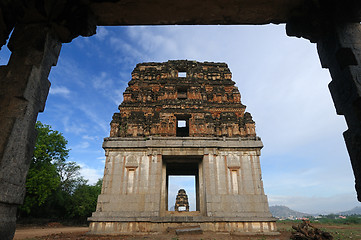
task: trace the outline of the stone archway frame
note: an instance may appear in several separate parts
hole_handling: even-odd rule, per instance
[[[11,32],[15,29],[9,44],[12,54],[8,65],[0,69],[1,82],[0,117],[0,235],[7,239],[11,239],[15,229],[15,215],[17,205],[21,204],[24,196],[25,179],[29,166],[36,135],[34,127],[38,112],[43,110],[50,84],[47,80],[51,67],[55,65],[60,51],[61,43],[68,42],[80,35],[89,36],[94,34],[96,25],[160,25],[187,24],[191,25],[232,24],[251,24],[286,23],[287,32],[289,36],[303,37],[316,44],[323,68],[329,68],[332,80],[329,86],[337,113],[345,116],[348,128],[344,136],[354,172],[359,201],[361,201],[361,89],[359,80],[361,73],[361,31],[360,27],[361,15],[361,3],[357,0],[333,1],[289,0],[218,0],[198,1],[190,0],[171,2],[165,0],[128,2],[113,0],[104,1],[94,0],[55,0],[46,4],[35,1],[12,0],[0,2],[0,46],[4,45]]]

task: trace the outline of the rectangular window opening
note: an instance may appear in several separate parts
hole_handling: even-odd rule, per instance
[[[186,77],[187,75],[187,73],[185,72],[178,72],[178,77]]]
[[[181,128],[182,127],[186,127],[186,120],[178,120],[177,124],[178,125],[176,126]]]
[[[189,135],[189,128],[188,119],[177,119],[177,123],[176,136],[179,137],[188,137]]]

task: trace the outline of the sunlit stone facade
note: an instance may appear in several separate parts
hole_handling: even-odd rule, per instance
[[[165,231],[169,227],[198,225],[205,231],[216,231],[246,233],[271,233],[276,231],[275,220],[270,214],[266,195],[264,194],[259,157],[262,142],[255,132],[255,124],[250,114],[245,111],[245,106],[241,103],[239,91],[232,80],[232,76],[227,64],[181,60],[161,63],[139,63],[132,73],[132,78],[124,94],[124,100],[119,107],[120,112],[114,114],[111,124],[110,137],[106,138],[103,145],[106,155],[102,192],[98,199],[97,209],[89,219],[91,232],[97,234],[157,232]],[[196,211],[168,211],[168,180],[170,175],[188,175],[195,176],[196,188]]]

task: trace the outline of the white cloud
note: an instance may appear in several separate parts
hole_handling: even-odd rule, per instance
[[[68,132],[73,133],[78,135],[87,131],[87,129],[84,125],[80,123],[76,120],[72,119],[71,120],[69,114],[64,116],[63,115],[62,120],[65,132]]]
[[[121,104],[122,100],[123,102],[123,91],[118,89],[116,89],[115,91],[114,89],[112,96],[111,94],[111,98],[114,103],[114,104],[118,105]]]
[[[109,126],[108,128],[109,123],[105,121],[107,120],[101,116],[98,115],[94,108],[93,108],[88,105],[82,104],[80,104],[77,106],[79,110],[80,110],[86,115],[90,122],[92,122],[92,127],[97,126],[104,134],[109,132],[108,130]]]
[[[82,137],[84,140],[95,141],[93,140],[97,140],[100,139],[96,136],[83,135]]]
[[[70,148],[75,151],[76,151],[89,148],[90,145],[89,142],[83,141],[85,142],[80,142],[80,143]]]
[[[93,80],[93,87],[98,90],[106,90],[113,89],[113,80],[109,78],[107,73],[105,72],[101,72],[100,76],[95,77]]]
[[[80,167],[81,167],[80,172],[82,176],[86,179],[87,179],[89,184],[95,184],[98,180],[99,179],[103,177],[103,169],[98,169],[92,168],[83,163],[79,163]]]
[[[169,32],[173,31],[169,29],[165,30],[160,27],[130,27],[127,31],[129,35],[133,42],[137,43],[138,48],[147,54],[147,58],[151,59],[151,56],[158,56],[165,53],[167,54],[171,53],[179,56],[179,51],[183,50],[179,48],[178,43],[173,37],[169,37]],[[181,33],[177,36],[181,38]],[[159,32],[158,30],[164,30]]]
[[[68,97],[70,93],[70,90],[64,86],[55,86],[50,88],[49,94],[56,95],[60,95],[64,97]]]
[[[98,25],[95,37],[100,40],[101,40],[101,41],[105,39],[105,37],[109,35],[109,32],[105,27],[99,26]]]
[[[86,79],[87,81],[86,75],[86,71],[85,71],[80,67],[78,62],[68,56],[62,56],[59,60],[57,66],[55,66],[52,70],[50,77],[51,77],[49,81],[54,82],[54,81],[75,84],[83,88],[87,86]]]
[[[134,46],[130,43],[128,43],[121,37],[111,37],[109,40],[110,44],[115,51],[119,54],[120,54],[124,55],[120,58],[116,58],[117,62],[119,63],[128,64],[134,62],[134,59],[142,59],[143,54]]]
[[[105,156],[103,157],[98,157],[95,159],[100,160],[101,160],[102,163],[105,163],[106,157]]]

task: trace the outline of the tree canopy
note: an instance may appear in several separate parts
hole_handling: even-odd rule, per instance
[[[73,162],[66,161],[70,150],[67,147],[67,141],[60,132],[51,129],[51,126],[42,123],[38,121],[36,124],[36,129],[38,133],[36,144],[26,181],[26,193],[23,205],[19,207],[19,217],[36,217],[56,219],[71,219],[79,221],[86,221],[86,219],[95,210],[97,197],[100,193],[102,182],[101,178],[95,185],[88,185],[86,180],[80,175],[80,166]]]

